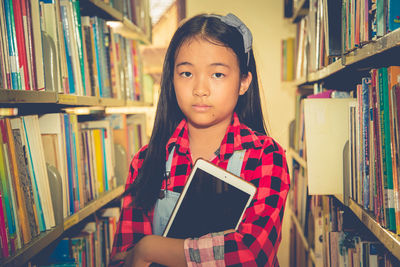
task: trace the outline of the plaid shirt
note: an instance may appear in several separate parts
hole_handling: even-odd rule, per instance
[[[281,146],[270,137],[256,133],[240,122],[236,114],[234,114],[233,123],[229,126],[216,156],[212,161],[213,164],[226,169],[230,157],[235,150],[246,149],[241,173],[241,177],[255,185],[258,189],[253,200],[244,215],[243,219],[236,232],[224,234],[224,260],[226,265],[261,266],[275,266],[279,265],[276,257],[281,238],[281,228],[285,204],[290,182],[285,154]],[[111,258],[117,253],[125,251],[133,247],[143,236],[152,234],[153,211],[147,215],[141,210],[131,205],[133,198],[129,195],[124,197],[122,210],[114,240]],[[191,158],[186,120],[182,120],[167,144],[167,157],[173,146],[177,147],[172,162],[169,183],[167,189],[172,191],[181,193],[193,166]],[[126,189],[133,182],[143,162],[145,146],[133,157],[127,182]],[[118,265],[124,262],[112,262],[112,265]],[[186,258],[189,262],[187,250],[185,251]],[[162,189],[166,188],[163,182]]]

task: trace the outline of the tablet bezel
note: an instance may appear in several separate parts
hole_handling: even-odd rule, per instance
[[[245,192],[249,197],[238,221],[235,228],[236,231],[243,217],[245,212],[250,204],[256,192],[256,187],[251,183],[207,161],[202,159],[198,159],[195,164],[186,183],[180,196],[179,197],[171,215],[162,236],[166,237],[173,223],[175,217],[177,213],[185,195],[194,177],[197,170],[200,169],[225,182]],[[229,230],[228,228],[224,230]]]

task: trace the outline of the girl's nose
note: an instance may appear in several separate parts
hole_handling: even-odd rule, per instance
[[[193,95],[196,96],[207,96],[210,94],[209,85],[205,77],[198,77],[198,78],[195,84],[193,91]]]

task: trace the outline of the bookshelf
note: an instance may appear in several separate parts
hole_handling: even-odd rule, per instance
[[[341,53],[319,61],[313,69],[308,64],[302,70],[303,76],[297,77],[292,88],[297,91],[298,95],[306,96],[313,93],[317,93],[329,89],[334,89],[348,92],[355,97],[357,93],[356,84],[361,84],[361,79],[370,75],[370,70],[399,65],[397,59],[400,54],[400,28],[393,28],[389,30],[389,19],[390,14],[384,13],[385,32],[373,36],[376,29],[368,28],[369,40],[361,41],[362,36],[357,36],[357,31],[351,28],[346,28],[345,37],[341,34]],[[336,199],[348,208],[353,217],[358,218],[360,224],[372,233],[371,238],[376,240],[394,260],[400,260],[400,236],[380,224],[373,212],[366,209],[353,198],[341,195],[333,195]],[[298,15],[300,11],[295,9],[301,7],[304,1],[297,1],[298,5],[293,7],[295,11],[292,20],[298,26],[297,39],[301,34],[299,28],[302,20],[306,19],[307,23],[313,22],[317,24],[319,19],[325,24],[324,17],[329,11],[323,6],[324,14],[320,14],[314,9],[315,14],[308,10],[300,16]],[[303,53],[309,62],[319,56],[313,58],[312,54],[317,53],[324,54],[328,50],[327,43],[309,44],[307,52],[297,50],[296,59],[300,59],[299,53]],[[302,170],[307,177],[307,161],[292,147],[287,153]],[[291,220],[304,244],[304,248],[309,248],[305,242],[308,238],[300,236],[305,234],[297,217],[291,212]],[[370,20],[366,25],[371,28],[374,12],[378,12],[374,6],[369,9],[368,17],[359,18]],[[325,1],[307,0],[307,6],[324,5]],[[358,23],[352,13],[347,14],[341,9],[342,16],[349,17]],[[341,4],[353,4],[354,0],[344,0],[338,2],[341,8]],[[335,18],[331,21],[335,20],[343,25],[344,21],[340,18]],[[305,140],[306,146],[313,140]],[[307,91],[309,87],[314,88],[313,92]],[[343,38],[347,38],[348,43],[343,43]],[[295,119],[299,120],[302,115],[297,115]],[[360,37],[360,43],[355,44]],[[338,181],[344,177],[337,177]],[[358,224],[354,220],[354,227]],[[389,7],[384,7],[385,12]],[[318,40],[317,37],[311,40]],[[296,143],[296,140],[289,143]],[[309,18],[313,15],[317,17]],[[314,51],[316,47],[320,49]],[[320,152],[323,153],[323,147]]]
[[[354,67],[358,62],[362,67],[366,66],[365,61],[371,64],[370,62],[379,55],[386,53],[385,57],[395,56],[399,54],[400,50],[400,28],[378,39],[373,41],[358,49],[356,49],[344,55],[338,60],[319,70],[312,72],[307,73],[307,75],[296,80],[296,86],[300,87],[309,84],[315,83],[331,77],[341,72],[354,71]],[[355,66],[360,68],[360,66]]]
[[[122,87],[129,83],[128,79],[120,83],[120,94],[113,97],[107,97],[71,94],[59,91],[55,92],[55,88],[47,88],[39,91],[33,90],[22,90],[12,89],[2,86],[3,79],[0,83],[0,99],[1,111],[0,118],[2,122],[10,119],[19,118],[23,116],[15,117],[15,109],[21,114],[44,114],[49,113],[72,114],[77,117],[83,115],[88,117],[95,115],[88,120],[96,120],[100,117],[105,120],[106,108],[119,108],[120,113],[123,114],[124,108],[149,106],[152,104],[143,102],[141,97],[134,96],[135,100],[127,95]],[[0,251],[0,266],[25,266],[31,261],[35,262],[35,257],[46,251],[62,238],[72,229],[86,221],[90,217],[104,207],[114,202],[118,203],[125,189],[124,185],[115,185],[120,178],[115,176],[114,185],[110,185],[109,190],[105,189],[94,198],[85,200],[84,205],[70,215],[62,217],[62,221],[49,229],[42,231],[27,242],[21,241],[22,247],[10,252],[10,256],[5,256]],[[105,21],[110,30],[110,34],[119,35],[127,40],[132,40],[145,45],[151,43],[151,25],[148,33],[132,21],[121,11],[102,0],[81,0],[75,2],[80,4],[79,8],[81,16],[96,16]],[[139,67],[134,65],[131,73],[125,75],[133,81],[133,68]],[[126,164],[126,160],[115,162],[117,169],[119,164]],[[141,65],[140,56],[132,64]],[[135,69],[135,75],[142,75],[141,70]],[[139,77],[135,82],[135,86],[141,86]],[[110,74],[112,68],[116,68],[108,61]],[[0,47],[2,50],[6,41],[1,41]],[[115,80],[113,75],[110,85],[114,86]],[[63,207],[58,206],[54,208],[54,213]],[[145,3],[144,7],[148,6],[147,0],[138,0]],[[149,10],[143,10],[144,15],[148,16]],[[0,28],[4,26],[4,21],[0,20]],[[5,70],[2,65],[0,72],[4,78],[2,71]],[[89,79],[86,71],[83,78]],[[129,1],[118,1],[124,5]],[[7,39],[1,30],[2,38]],[[61,3],[57,0],[52,3]],[[10,165],[8,169],[15,168]],[[133,3],[138,1],[128,0]],[[0,12],[0,17],[5,14]],[[115,143],[110,143],[113,147]],[[79,183],[84,181],[79,179]],[[103,148],[106,152],[104,143]],[[0,5],[4,5],[3,1]],[[5,60],[2,56],[1,60]]]

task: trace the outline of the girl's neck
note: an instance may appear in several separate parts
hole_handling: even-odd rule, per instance
[[[226,133],[227,128],[230,123],[226,124],[219,124],[206,128],[198,128],[193,125],[189,123],[188,128],[190,149],[193,163],[199,158],[204,158],[202,159],[208,160],[212,159],[215,151],[219,148],[224,137]]]

